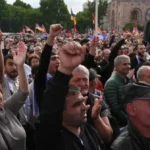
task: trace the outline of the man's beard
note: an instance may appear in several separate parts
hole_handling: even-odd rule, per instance
[[[138,54],[141,58],[142,57],[144,56],[145,55],[140,52],[138,52]]]
[[[8,77],[13,78],[11,79],[15,79],[18,75],[18,72],[17,71],[13,71],[9,73],[7,73]]]

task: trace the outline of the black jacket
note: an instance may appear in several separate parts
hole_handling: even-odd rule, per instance
[[[52,46],[50,46],[46,44],[40,58],[40,62],[37,74],[36,74],[34,82],[35,95],[37,103],[39,107],[40,110],[41,105],[41,101],[43,97],[44,89],[45,91],[47,82],[47,78],[46,74],[47,76],[48,67],[50,60],[52,50]]]
[[[150,21],[148,21],[145,26],[144,31],[144,41],[145,45],[148,43],[150,43]]]
[[[149,150],[150,148],[150,142],[149,138],[147,138],[143,137],[135,127],[130,123],[129,123],[128,127],[123,132],[114,142],[112,145],[110,150]]]
[[[84,150],[82,143],[77,139],[77,137],[68,131],[68,133],[62,126],[62,117],[65,101],[66,96],[69,88],[69,81],[71,77],[64,74],[58,71],[57,71],[54,77],[50,80],[49,80],[46,91],[44,93],[41,110],[40,117],[39,116],[40,123],[36,125],[36,132],[37,146],[37,150],[42,150],[44,147],[55,150]],[[94,150],[100,150],[99,147],[103,145],[102,144],[100,145],[101,141],[96,132],[93,128],[86,125],[84,127],[85,131],[85,135],[86,135],[90,144],[93,149]]]
[[[125,40],[123,39],[121,40],[112,48],[109,58],[108,62],[109,60],[109,64],[108,64],[103,68],[102,69],[98,68],[97,67],[97,71],[101,76],[101,80],[104,86],[105,84],[105,83],[110,77],[113,71],[114,67],[114,59],[117,57],[118,53],[118,52],[123,44],[124,44]]]

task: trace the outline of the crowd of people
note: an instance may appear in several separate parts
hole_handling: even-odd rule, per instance
[[[50,26],[48,38],[30,37],[26,35],[5,35],[0,31],[0,125],[0,150],[42,150],[46,149],[61,150],[148,150],[150,147],[149,137],[150,138],[150,53],[150,48],[147,42],[143,42],[143,34],[136,35],[129,32],[118,33],[113,31],[109,33],[107,37],[101,41],[97,35],[91,39],[86,35],[80,35],[80,37],[66,37],[61,34],[63,27],[59,24],[54,24]]]

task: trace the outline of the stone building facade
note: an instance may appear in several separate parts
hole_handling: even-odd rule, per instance
[[[123,28],[126,23],[131,23],[129,22],[136,23],[142,25],[144,25],[147,19],[147,16],[150,15],[150,0],[111,0],[108,5],[108,9],[106,19],[107,17],[107,26],[109,29],[113,29],[118,31],[122,31]]]

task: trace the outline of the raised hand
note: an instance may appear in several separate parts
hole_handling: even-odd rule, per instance
[[[70,42],[69,42],[62,46],[62,47],[59,52],[60,60],[61,63],[59,68],[62,68],[66,70],[67,71],[69,72],[67,73],[71,73],[75,67],[76,67],[80,64],[81,64],[84,59],[85,54],[86,52],[86,48],[81,46],[80,44],[74,41]]]
[[[18,48],[17,51],[13,50],[12,51],[13,58],[14,62],[17,66],[23,66],[25,61],[27,50],[27,48],[23,42],[21,42],[18,44]]]
[[[101,109],[102,105],[101,107],[102,103],[102,97],[101,95],[99,99],[96,98],[94,101],[94,105],[92,109],[91,119],[92,118],[94,120],[98,119],[100,115]]]
[[[90,44],[90,49],[89,53],[93,56],[97,55],[96,54],[96,47],[98,47],[99,43],[99,37],[98,36],[94,36],[94,37]]]
[[[50,26],[50,32],[49,30],[50,34],[47,40],[47,44],[51,46],[54,44],[54,40],[55,36],[56,36],[62,31],[63,27],[59,24],[54,24]]]
[[[59,24],[54,24],[50,26],[50,36],[56,37],[54,36],[56,36],[62,31],[63,27]]]

